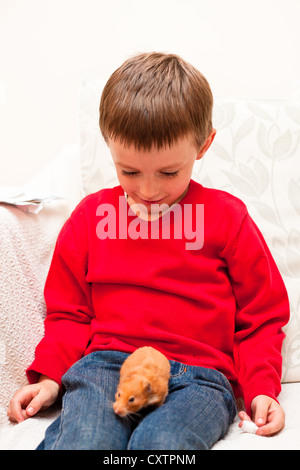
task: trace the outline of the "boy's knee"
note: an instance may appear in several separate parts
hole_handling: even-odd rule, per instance
[[[143,429],[136,429],[132,435],[130,440],[128,444],[128,450],[166,450],[175,449],[175,447],[170,447],[171,443],[170,434],[169,432],[162,432],[153,428],[151,433],[150,433]]]
[[[165,430],[152,428],[151,430],[149,427],[149,432],[141,426],[134,431],[128,444],[128,450],[208,450],[210,446],[205,441],[201,436],[197,435],[192,431],[183,429],[181,433],[174,433],[172,429]]]

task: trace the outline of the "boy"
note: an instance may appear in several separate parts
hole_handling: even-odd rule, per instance
[[[209,85],[200,72],[177,56],[157,53],[147,53],[131,58],[112,74],[103,91],[100,106],[100,128],[112,154],[120,185],[88,196],[80,203],[64,226],[59,236],[45,288],[47,311],[44,337],[37,347],[35,359],[26,372],[31,383],[18,391],[11,401],[8,413],[11,418],[20,422],[55,402],[64,390],[62,415],[49,427],[39,449],[208,449],[225,434],[236,413],[234,396],[243,395],[247,411],[240,414],[241,421],[253,419],[258,426],[257,434],[271,435],[284,428],[284,413],[276,398],[280,390],[282,327],[288,321],[289,309],[286,291],[277,268],[262,236],[241,201],[225,192],[206,188],[190,179],[194,162],[202,158],[213,141],[216,132],[211,125],[213,100]],[[137,348],[145,345],[154,347],[164,353],[171,363],[169,393],[163,406],[140,415],[131,420],[116,417],[112,407],[121,365],[127,356]]]

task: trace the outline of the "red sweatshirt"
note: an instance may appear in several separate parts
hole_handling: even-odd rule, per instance
[[[37,346],[35,359],[27,371],[29,382],[36,382],[41,372],[61,384],[61,376],[82,356],[98,350],[116,350],[130,353],[145,344],[162,351],[170,360],[219,370],[227,377],[237,395],[241,392],[249,413],[251,400],[260,393],[276,399],[281,387],[280,382],[282,362],[281,349],[284,334],[281,328],[289,319],[289,304],[284,284],[264,239],[241,201],[226,192],[206,188],[191,180],[188,192],[175,208],[180,209],[176,217],[171,210],[155,222],[144,221],[137,217],[128,206],[121,187],[102,190],[85,198],[74,211],[59,235],[45,287],[47,314],[45,322],[45,336]],[[192,233],[198,234],[197,243],[192,244]]]

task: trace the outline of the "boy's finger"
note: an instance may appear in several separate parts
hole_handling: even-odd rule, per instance
[[[241,428],[243,425],[244,421],[251,421],[251,419],[245,411],[240,411],[238,414],[239,417],[241,421],[239,422],[238,426]]]
[[[260,427],[259,428],[256,433],[257,434],[263,436],[270,436],[280,431],[282,427],[280,422],[278,419],[274,419],[274,420]]]
[[[20,423],[28,417],[24,409],[32,399],[37,392],[36,387],[24,387],[24,388],[15,393],[13,397],[10,402],[8,410],[8,415],[11,419],[16,421]]]
[[[269,407],[269,403],[264,400],[259,400],[255,408],[253,420],[257,426],[261,426],[265,424],[266,424],[268,415]]]
[[[284,428],[285,424],[285,416],[283,412],[282,411],[278,412],[275,411],[277,410],[271,410],[268,416],[268,423],[265,425],[259,428],[259,430],[258,434],[263,435],[271,435],[275,434]]]
[[[21,405],[19,401],[15,399],[12,399],[9,407],[7,413],[10,419],[19,423],[23,421],[25,419],[23,415]]]
[[[44,407],[46,407],[46,408],[54,402],[54,400],[49,399],[49,392],[46,390],[40,389],[39,392],[28,404],[26,408],[26,411],[29,417],[34,415]]]
[[[249,415],[244,411],[240,411],[238,414],[241,420],[246,420],[251,421],[251,419]]]
[[[43,405],[42,397],[39,396],[41,395],[37,395],[27,406],[26,408],[26,412],[28,416],[32,416],[36,414],[42,407]]]

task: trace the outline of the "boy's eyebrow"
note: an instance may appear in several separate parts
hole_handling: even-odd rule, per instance
[[[169,165],[165,167],[160,168],[159,171],[171,170],[172,168],[174,171],[175,167],[177,169],[181,166],[182,162],[174,163]],[[126,168],[133,171],[141,171],[139,170],[134,168],[127,164],[120,161],[119,161],[115,163],[124,168]]]
[[[122,162],[118,161],[117,163],[116,161],[116,164],[122,167],[135,171],[140,171],[136,169],[135,169],[129,165],[126,164]]]
[[[175,162],[177,163],[173,163],[165,167],[160,168],[160,170],[175,169],[175,168],[178,169],[182,164],[182,162],[177,162],[179,163]]]

